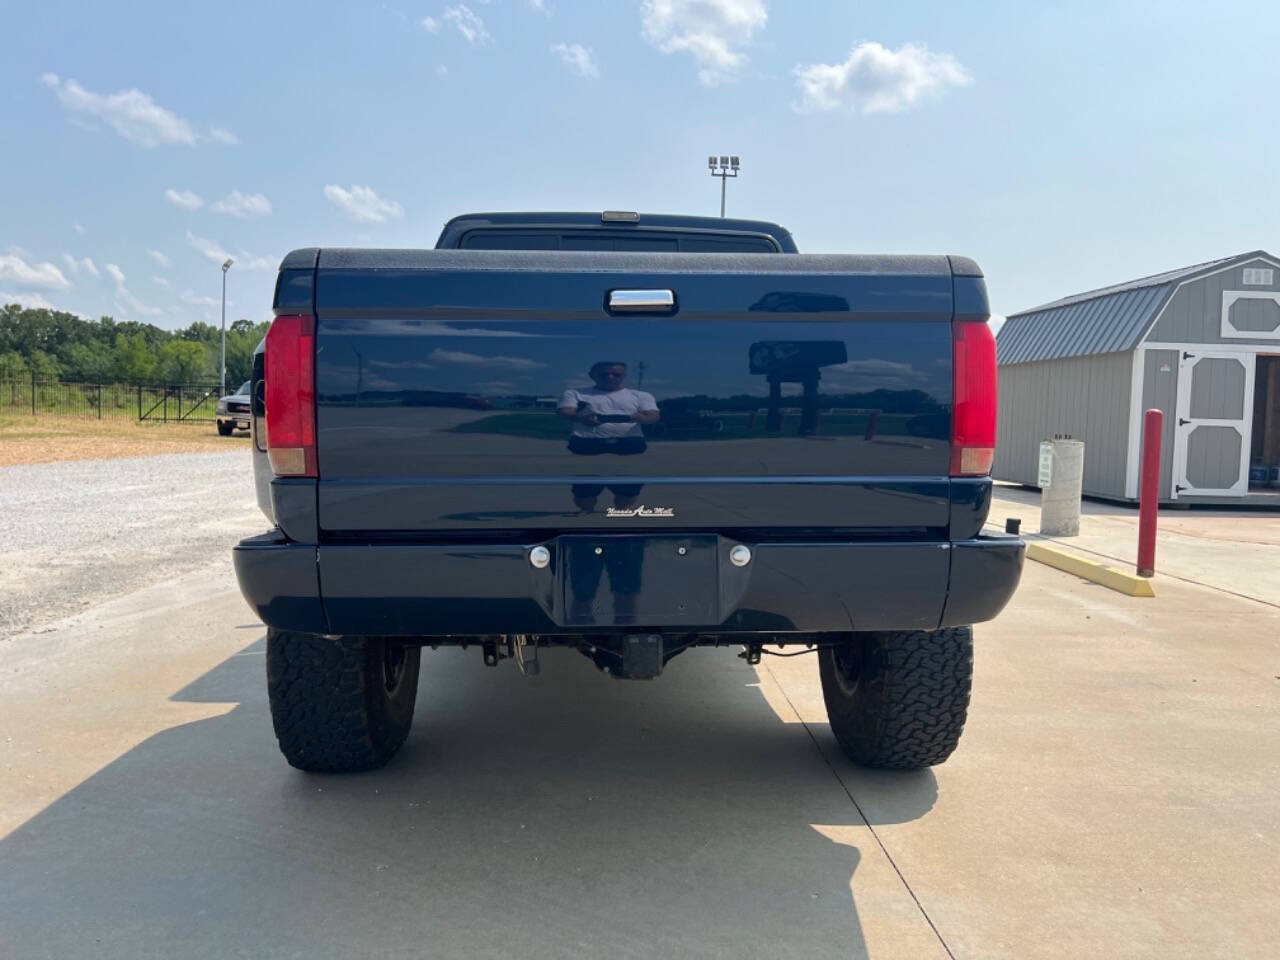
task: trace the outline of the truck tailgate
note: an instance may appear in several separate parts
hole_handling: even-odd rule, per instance
[[[954,282],[949,258],[324,250],[313,252],[319,526],[326,539],[520,539],[564,532],[694,530],[783,537],[804,531],[832,537],[947,538]],[[670,291],[671,307],[610,308],[617,291],[646,291],[640,300],[659,304]]]

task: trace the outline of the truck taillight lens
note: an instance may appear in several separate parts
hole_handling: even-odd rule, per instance
[[[266,337],[264,365],[266,386],[265,403],[268,458],[273,472],[278,476],[317,476],[315,412],[315,324],[312,316],[285,315],[274,318]]]
[[[996,440],[997,394],[996,351],[995,340],[988,323],[979,321],[953,322],[953,402],[950,476],[979,476],[988,474],[991,470]]]

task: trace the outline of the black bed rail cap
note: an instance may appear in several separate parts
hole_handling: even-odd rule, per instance
[[[313,247],[294,249],[284,257],[279,267],[280,271],[298,269],[315,269],[321,248]]]
[[[953,276],[983,278],[985,274],[974,260],[965,256],[949,255],[949,259]]]
[[[770,274],[842,274],[952,277],[954,261],[972,265],[967,269],[978,270],[972,261],[940,255],[795,254],[783,257],[768,253],[740,253],[708,254],[686,253],[571,251],[526,251],[425,249],[308,248],[287,254],[281,269],[314,265],[320,270],[530,271],[553,273]],[[979,272],[964,275],[981,276]]]

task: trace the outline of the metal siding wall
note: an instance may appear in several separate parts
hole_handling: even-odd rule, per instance
[[[1029,484],[1036,482],[1037,452],[1024,438],[1035,434],[1036,430],[1032,417],[1043,406],[1046,383],[1045,378],[1036,376],[1036,369],[1046,364],[1024,364],[998,368],[998,417],[997,450],[992,474],[1000,479]]]
[[[1145,354],[1143,378],[1142,407],[1144,411],[1153,407],[1161,409],[1164,415],[1163,420],[1161,458],[1160,499],[1169,499],[1172,494],[1172,480],[1173,454],[1179,358],[1178,351],[1170,350],[1148,350]],[[1165,373],[1160,370],[1162,363],[1170,367]]]
[[[998,479],[1034,485],[1037,478],[1039,442],[1056,434],[1068,434],[1086,443],[1083,485],[1085,493],[1120,498],[1124,493],[1127,451],[1131,354],[1126,352],[1054,360],[1000,367],[1000,394],[998,444],[993,474]]]
[[[1083,488],[1086,492],[1109,496],[1123,496],[1128,443],[1129,387],[1131,372],[1131,353],[1098,354],[1081,360],[1087,374],[1081,399],[1084,416],[1082,437],[1086,440]]]
[[[1256,292],[1280,292],[1280,268],[1265,261],[1254,260],[1186,284],[1177,290],[1146,340],[1154,342],[1220,344],[1258,344],[1280,350],[1280,339],[1233,337],[1225,338],[1221,337],[1221,314],[1222,294],[1224,290],[1242,290]],[[1248,266],[1272,268],[1277,282],[1268,285],[1243,285],[1243,269]]]

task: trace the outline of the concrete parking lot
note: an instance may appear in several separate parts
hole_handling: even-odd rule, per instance
[[[312,777],[290,769],[277,754],[265,702],[262,629],[238,597],[225,552],[194,570],[122,592],[63,619],[0,640],[0,957],[554,957],[1271,957],[1280,932],[1275,890],[1280,889],[1280,610],[1184,579],[1161,579],[1156,600],[1130,599],[1032,563],[1009,610],[978,632],[974,702],[962,746],[946,765],[910,776],[862,771],[843,761],[826,727],[813,658],[770,659],[754,670],[725,650],[687,651],[656,682],[612,682],[571,651],[552,652],[536,680],[482,665],[478,650],[424,653],[417,722],[406,748],[384,771],[353,777]],[[247,480],[238,496],[248,532],[257,532]]]
[[[1214,508],[1188,509],[1168,507],[1159,512],[1156,567],[1161,576],[1204,585],[1280,607],[1280,511],[1269,509]],[[1083,500],[1079,536],[1053,539],[1058,545],[1131,570],[1136,560],[1138,512],[1135,506],[1095,500]],[[1022,534],[1035,536],[1040,528],[1039,491],[1005,483],[997,483],[988,528],[999,529],[1010,516],[1022,519]]]

